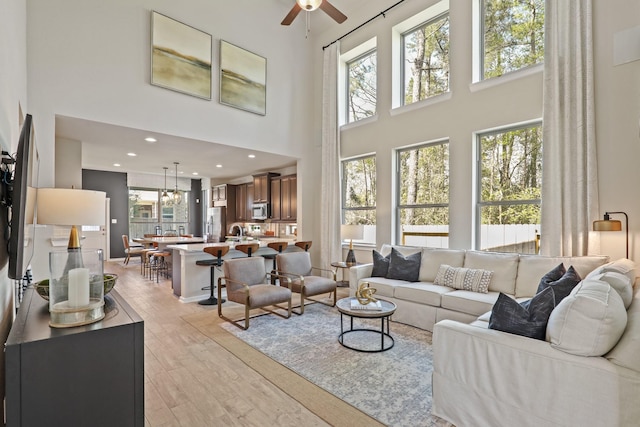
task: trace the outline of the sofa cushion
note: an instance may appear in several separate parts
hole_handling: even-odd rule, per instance
[[[465,251],[461,250],[437,248],[424,248],[422,252],[422,256],[419,279],[422,282],[434,282],[436,276],[438,272],[440,265],[445,264],[455,267],[462,267],[464,263]]]
[[[616,344],[624,332],[627,320],[627,314],[620,296],[607,282],[591,279],[585,279],[554,309],[549,319],[546,337],[553,347],[564,352],[580,356],[601,356],[611,350]]]
[[[454,291],[454,289],[449,287],[436,285],[431,283],[419,282],[412,283],[405,283],[397,285],[394,290],[394,298],[413,302],[421,304],[426,304],[435,307],[439,307],[441,304],[442,295]]]
[[[549,257],[537,255],[520,255],[518,270],[516,281],[516,288],[515,293],[516,297],[531,297],[536,294],[540,279],[546,273],[560,263],[564,263],[565,266],[572,265],[578,274],[583,278],[595,268],[608,262],[608,257],[604,256],[588,256],[566,257]]]
[[[627,324],[623,335],[615,346],[605,357],[616,365],[631,369],[640,373],[640,286],[636,291],[632,302],[627,311]]]
[[[453,267],[445,264],[441,265],[433,284],[447,286],[457,289],[483,293],[487,294],[492,275],[491,271],[479,269],[472,269],[461,267]]]
[[[502,292],[513,295],[515,294],[515,281],[518,269],[519,254],[510,254],[489,252],[477,251],[467,251],[465,256],[464,267],[468,268],[489,270],[493,272],[491,283],[489,287],[490,291]]]
[[[388,270],[390,258],[389,256],[384,256],[374,249],[372,254],[373,262],[373,269],[371,275],[374,277],[386,277]]]
[[[421,257],[421,253],[419,252],[406,256],[399,252],[396,248],[392,248],[388,271],[386,277],[390,279],[394,279],[405,280],[411,282],[417,282],[419,278],[420,265]]]
[[[498,297],[498,292],[481,293],[462,290],[455,290],[448,293],[442,294],[441,307],[450,310],[468,314],[476,317],[492,309],[492,308]]]
[[[607,272],[617,272],[626,275],[630,280],[633,284],[635,281],[635,263],[629,259],[624,258],[605,264],[595,269],[588,274],[586,278],[590,278],[596,275],[601,274]]]
[[[385,278],[381,277],[370,277],[368,278],[361,279],[359,283],[362,283],[363,281],[368,282],[370,287],[376,289],[375,297],[394,297],[394,292],[397,285],[407,283],[404,281],[398,280]]]
[[[555,305],[555,297],[552,288],[546,288],[531,299],[522,303],[518,303],[514,299],[503,293],[499,294],[498,299],[493,307],[489,322],[489,328],[540,340],[544,340],[548,319]]]
[[[538,293],[547,288],[547,287],[551,287],[555,295],[555,305],[559,304],[564,298],[568,296],[575,286],[582,280],[573,267],[571,265],[561,277],[552,281],[552,277],[556,275],[560,271],[564,270],[563,263],[558,266],[563,268],[556,270],[557,268],[551,271],[551,276],[545,275],[541,281],[538,288]]]
[[[626,275],[611,271],[591,276],[591,279],[600,280],[608,283],[613,288],[615,289],[622,298],[625,309],[628,309],[633,299],[633,284]]]

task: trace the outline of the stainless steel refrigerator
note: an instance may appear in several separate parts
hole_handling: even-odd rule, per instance
[[[227,230],[226,217],[226,207],[211,207],[207,209],[207,217],[206,228],[207,240],[210,242],[224,242]]]

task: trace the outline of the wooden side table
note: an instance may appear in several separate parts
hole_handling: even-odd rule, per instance
[[[340,261],[336,262],[332,262],[331,265],[334,269],[334,273],[337,275],[338,270],[342,270],[342,280],[338,281],[337,280],[338,286],[339,287],[349,287],[349,282],[348,277],[346,281],[345,278],[345,270],[346,268],[348,274],[348,269],[356,265],[360,265],[363,263],[356,263],[351,265],[347,265],[347,263],[343,261]]]

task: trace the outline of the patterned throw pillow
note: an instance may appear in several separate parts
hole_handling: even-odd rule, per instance
[[[451,287],[457,289],[471,291],[481,293],[487,293],[493,273],[492,271],[459,267],[452,267],[443,263],[440,267],[433,284]]]
[[[531,299],[520,304],[505,294],[500,293],[496,302],[493,307],[488,328],[541,340],[545,339],[546,330],[550,315],[556,305],[554,293],[551,288],[546,288]]]
[[[390,256],[388,255],[385,257],[377,251],[373,249],[373,269],[371,275],[373,277],[386,277],[389,268]]]

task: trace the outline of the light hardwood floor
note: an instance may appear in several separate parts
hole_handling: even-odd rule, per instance
[[[105,263],[105,272],[117,273],[119,277],[115,288],[145,321],[145,425],[150,426],[279,426],[376,425],[375,421],[320,389],[316,390],[302,383],[306,381],[238,340],[219,326],[221,319],[217,316],[217,307],[180,303],[172,291],[170,279],[157,283],[141,276],[138,262],[135,258],[126,267],[121,262],[113,261]],[[345,297],[349,290],[339,287],[339,294]],[[232,340],[226,348],[220,345],[221,340]],[[308,406],[324,417],[313,414]],[[296,390],[305,390],[299,397]],[[306,400],[306,406],[298,402]],[[296,395],[297,400],[289,395]]]

